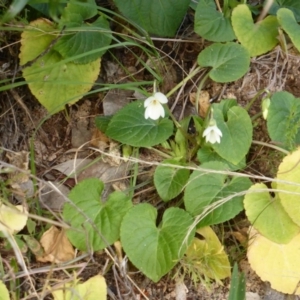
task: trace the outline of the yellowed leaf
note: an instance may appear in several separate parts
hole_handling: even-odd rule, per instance
[[[290,154],[285,157],[280,165],[278,169],[277,178],[283,181],[293,182],[296,184],[290,184],[281,182],[277,182],[277,189],[292,192],[290,193],[278,192],[281,202],[284,208],[293,221],[300,227],[300,203],[299,199],[300,189],[299,182],[300,184],[300,170],[299,166],[300,158],[300,149],[297,150]]]
[[[249,262],[252,268],[262,280],[270,282],[272,288],[283,293],[300,295],[300,288],[296,286],[300,280],[300,233],[287,244],[278,244],[271,241],[258,233],[255,229],[251,229],[249,240],[248,252],[247,254]]]
[[[1,280],[0,282],[0,299],[3,300],[9,300],[10,298],[9,293],[5,285]]]
[[[75,255],[74,249],[72,245],[69,241],[66,235],[64,229],[60,230],[54,226],[51,226],[42,236],[40,242],[44,249],[44,256],[37,256],[36,259],[41,262],[50,262],[59,263],[67,261],[73,259]]]
[[[204,237],[203,240],[195,237],[193,241],[188,249],[186,253],[187,260],[192,263],[199,269],[199,272],[208,277],[218,281],[225,278],[230,276],[230,264],[227,255],[224,250],[222,245],[215,233],[209,226],[197,229],[197,233]]]
[[[106,283],[104,277],[100,275],[95,275],[97,276],[92,277],[84,283],[79,283],[75,280],[75,284],[70,283],[65,285],[63,289],[51,292],[55,300],[107,300],[107,288]]]
[[[13,234],[18,232],[24,228],[27,222],[28,217],[26,209],[21,205],[13,206],[7,206],[4,204],[0,202],[0,230],[1,232],[5,232],[11,234]]]

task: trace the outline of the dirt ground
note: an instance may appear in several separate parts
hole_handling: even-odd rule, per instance
[[[27,85],[0,92],[0,168],[11,165],[16,167],[18,171],[30,169],[29,158],[25,153],[20,160],[22,151],[30,152],[30,143],[33,136],[34,159],[36,171],[35,176],[40,184],[50,181],[57,182],[66,177],[62,171],[57,169],[57,165],[75,159],[92,159],[99,157],[99,153],[89,147],[100,147],[104,144],[108,149],[111,142],[104,139],[95,128],[94,120],[97,115],[114,111],[138,96],[133,92],[114,90],[104,93],[96,93],[61,112],[49,117],[46,111],[31,94]],[[143,276],[129,262],[125,272],[112,263],[108,248],[107,252],[89,254],[69,267],[75,268],[83,280],[99,273],[105,273],[109,291],[108,299],[213,299],[218,300],[227,299],[231,281],[225,280],[222,286],[215,283],[194,285],[187,276],[183,286],[174,280],[171,273],[155,284]],[[300,55],[292,48],[287,56],[278,46],[272,51],[260,57],[252,59],[249,71],[244,77],[233,83],[223,84],[207,81],[204,89],[215,102],[228,98],[236,98],[240,106],[245,106],[261,89],[267,89],[272,93],[278,91],[285,90],[300,98]],[[186,76],[195,64],[198,53],[206,46],[200,38],[193,35],[181,36],[176,40],[168,40],[155,42],[163,58],[163,62],[157,62],[156,71],[165,74],[160,90],[165,93],[172,89],[176,84]],[[70,279],[71,271],[67,274],[54,265],[36,262],[29,250],[24,253],[30,275],[28,277],[20,268],[13,272],[9,262],[14,258],[14,252],[1,247],[0,251],[6,272],[5,280],[15,283],[9,286],[21,291],[22,299],[39,299],[27,295],[31,293],[31,284],[43,295],[44,299],[52,299],[45,289],[46,285],[54,285],[61,281]],[[135,55],[144,56],[138,48],[117,49],[103,57],[101,71],[97,83],[122,83],[132,80],[152,80],[151,75],[136,60]],[[230,259],[239,261],[240,270],[246,273],[247,299],[297,299],[275,292],[254,273],[247,262],[244,248],[229,231],[226,235],[225,251],[235,254]],[[263,145],[253,144],[247,159],[248,164],[245,172],[254,175],[273,176],[280,159],[273,151]],[[18,69],[18,56],[19,46],[19,35],[6,33],[3,37],[7,47],[3,47],[0,53],[0,79],[13,79],[22,75],[14,71]],[[170,106],[177,118],[196,113],[189,98],[203,74],[199,74],[199,78],[193,78],[180,93],[170,99]],[[127,169],[117,167],[118,172],[111,166],[104,171],[105,166],[99,162],[97,166],[85,172],[78,180],[94,176],[101,178],[108,183],[126,183]],[[255,119],[254,140],[262,142],[270,142],[266,129],[265,121],[259,116]],[[144,193],[151,195],[154,204],[162,205],[153,193],[151,186],[147,185],[137,190],[135,201],[142,202]],[[56,205],[60,205],[39,195],[34,195],[39,198],[42,204],[46,201],[45,210],[50,206],[49,215],[59,216]],[[140,182],[151,179],[151,168],[143,166],[140,171]],[[255,116],[261,112],[260,98],[250,108],[250,116]],[[158,158],[144,150],[142,159],[150,161]],[[75,185],[75,179],[68,179],[64,184],[67,191]],[[242,213],[232,224],[246,222]],[[11,203],[19,203],[18,199],[13,192],[10,197]],[[179,297],[179,291],[186,288],[186,296]],[[6,174],[1,174],[2,181],[6,180]],[[32,201],[28,206],[35,206]],[[116,108],[111,107],[117,103]]]

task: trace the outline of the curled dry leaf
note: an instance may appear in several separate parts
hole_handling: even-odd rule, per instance
[[[51,226],[42,236],[40,242],[43,247],[45,252],[43,256],[37,256],[36,259],[41,262],[46,262],[61,263],[73,259],[75,255],[74,249],[72,245],[67,238],[64,229],[60,230],[54,226]]]
[[[208,92],[206,91],[201,91],[200,90],[198,102],[196,98],[197,97],[197,93],[194,92],[189,94],[190,101],[196,108],[198,111],[200,116],[204,118],[205,118],[210,107],[210,96]],[[198,107],[195,106],[197,105]]]

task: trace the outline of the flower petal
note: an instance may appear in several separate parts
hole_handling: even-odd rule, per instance
[[[202,136],[205,137],[206,137],[206,142],[210,142],[212,144],[217,143],[215,142],[220,143],[221,139],[220,138],[222,137],[222,133],[220,129],[215,125],[211,125],[213,126],[208,126],[204,131]]]
[[[144,116],[146,120],[147,119],[149,118],[149,108],[148,106],[145,110]]]
[[[222,137],[222,133],[220,129],[216,126],[215,126],[214,130],[217,135]]]
[[[152,105],[147,108],[148,110],[149,117],[154,120],[157,120],[161,115],[163,108],[161,104],[157,101],[154,102],[156,103]]]
[[[155,99],[155,97],[153,96],[151,96],[147,98],[144,102],[144,107],[148,107],[150,104],[151,106],[151,104]]]
[[[164,104],[168,102],[168,100],[166,96],[162,93],[160,92],[156,92],[153,97],[161,103]]]

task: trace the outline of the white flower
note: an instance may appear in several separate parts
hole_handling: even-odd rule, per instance
[[[162,104],[164,104],[168,102],[168,100],[166,96],[162,93],[160,92],[156,92],[154,95],[146,99],[144,103],[144,107],[146,108],[145,113],[145,119],[149,119],[148,118],[155,120],[159,119],[159,117],[163,117],[165,116],[165,112],[163,107]]]
[[[215,122],[214,120],[214,122],[210,122],[209,126],[205,129],[203,133],[203,137],[206,137],[206,142],[210,142],[212,144],[217,143],[215,142],[220,143],[220,138],[222,137],[222,133],[220,129],[217,126]]]

